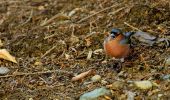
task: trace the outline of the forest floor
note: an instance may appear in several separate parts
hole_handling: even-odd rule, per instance
[[[2,100],[73,100],[78,99],[83,94],[101,87],[106,87],[112,91],[111,95],[102,97],[100,99],[117,99],[124,100],[128,98],[130,92],[135,94],[134,98],[138,100],[143,99],[155,99],[159,98],[163,100],[168,100],[170,97],[170,89],[169,80],[160,77],[170,74],[169,66],[165,66],[165,63],[170,54],[170,49],[168,43],[170,39],[170,0],[23,0],[0,0],[0,39],[3,44],[0,48],[3,49],[7,49],[16,59],[18,63],[17,64],[4,60],[0,60],[0,66],[7,67],[10,71],[9,73],[0,76],[0,96]],[[169,39],[165,41],[155,42],[152,46],[145,41],[141,41],[133,37],[131,39],[133,52],[129,56],[121,65],[109,59],[105,62],[105,54],[103,50],[103,42],[108,32],[110,32],[112,28],[118,28],[125,32],[130,31],[139,31],[146,32],[151,35],[158,38]],[[144,80],[148,80],[153,82],[158,85],[148,89],[142,89],[132,86],[131,81],[141,81]],[[77,81],[72,81],[73,77],[88,70],[92,71],[87,76]],[[96,82],[91,82],[91,78],[95,75],[101,76],[101,80]],[[118,86],[113,86],[117,83]],[[116,69],[120,67],[123,69]]]

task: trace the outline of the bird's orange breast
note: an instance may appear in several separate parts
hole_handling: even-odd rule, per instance
[[[112,57],[118,58],[122,58],[126,57],[129,53],[130,49],[129,44],[120,44],[120,40],[124,37],[121,36],[116,37],[118,38],[112,39],[111,39],[107,41],[104,43],[104,47],[106,54]]]

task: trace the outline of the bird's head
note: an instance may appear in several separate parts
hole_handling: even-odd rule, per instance
[[[121,32],[121,30],[119,29],[112,29],[110,33],[110,35],[113,39],[114,38],[120,34]]]

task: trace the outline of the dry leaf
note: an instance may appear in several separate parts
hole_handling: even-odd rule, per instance
[[[87,56],[88,61],[90,59],[91,59],[93,51],[91,50],[90,50]]]
[[[86,46],[89,47],[92,43],[90,38],[86,38],[85,40],[86,42]]]
[[[72,43],[76,43],[79,42],[79,37],[75,36],[76,35],[71,35],[70,40]]]
[[[93,71],[91,70],[84,72],[72,78],[72,81],[77,81],[81,79],[82,79],[88,75]]]
[[[101,54],[103,51],[103,49],[97,49],[92,53],[97,54]]]
[[[65,54],[65,59],[67,60],[71,58],[71,55],[67,54]]]
[[[17,63],[16,59],[14,59],[16,58],[9,54],[9,52],[5,49],[0,49],[0,59],[4,59],[10,61],[14,63]]]

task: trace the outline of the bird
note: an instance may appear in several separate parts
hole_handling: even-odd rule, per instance
[[[109,56],[116,60],[121,60],[119,61],[124,62],[124,58],[125,58],[129,55],[130,51],[130,37],[135,33],[133,32],[124,32],[124,33],[119,29],[113,28],[115,29],[112,29],[109,35],[104,41],[104,50],[107,56]]]

